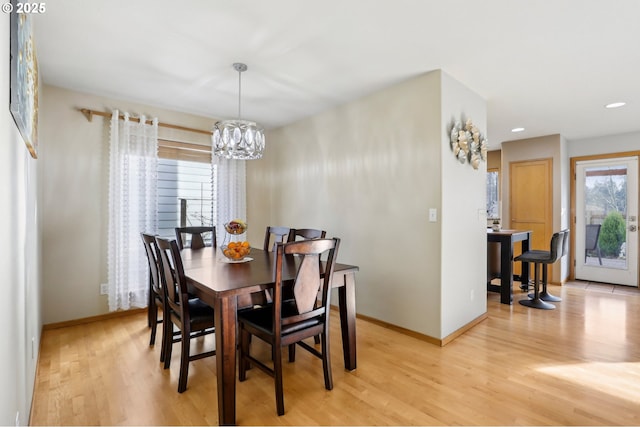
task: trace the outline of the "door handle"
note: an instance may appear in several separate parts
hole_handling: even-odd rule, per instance
[[[630,225],[629,227],[629,231],[632,232],[636,232],[637,230],[637,226],[635,225]]]

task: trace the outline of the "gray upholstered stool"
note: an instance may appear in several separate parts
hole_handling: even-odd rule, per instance
[[[563,254],[563,242],[566,235],[568,240],[568,232],[563,231],[552,234],[549,251],[534,250],[526,251],[514,259],[516,261],[534,263],[534,289],[533,298],[519,301],[520,304],[530,307],[542,309],[555,309],[554,305],[544,301],[541,297],[540,284],[542,283],[545,297],[550,297],[556,298],[546,292],[547,278],[547,273],[548,265],[556,262]],[[540,279],[540,270],[543,265],[542,277],[542,281]]]

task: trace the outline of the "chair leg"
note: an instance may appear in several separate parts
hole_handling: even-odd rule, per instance
[[[321,334],[322,351],[323,373],[324,371],[325,388],[328,390],[332,390],[333,386],[330,356],[329,340],[328,333],[328,328],[326,328],[325,333]]]
[[[295,362],[296,345],[295,344],[291,344],[288,346],[289,362],[291,363]]]
[[[249,334],[241,325],[240,332],[240,339],[239,364],[239,381],[246,381],[246,371],[249,363],[247,357],[250,353],[249,340]]]
[[[284,406],[283,389],[282,366],[282,359],[281,348],[279,344],[277,345],[272,344],[273,350],[274,376],[276,399],[277,414],[280,416],[285,414]]]
[[[532,299],[521,300],[518,302],[522,305],[534,308],[543,309],[553,309],[556,307],[552,304],[546,303],[540,299],[540,293],[539,289],[540,279],[539,275],[540,263],[534,263],[534,298]]]
[[[173,340],[173,329],[174,325],[169,316],[166,323],[167,330],[165,334],[163,334],[165,337],[165,341],[164,348],[165,346],[164,361],[164,369],[169,369],[172,356]]]
[[[160,357],[160,362],[164,362],[165,361],[167,336],[169,333],[169,326],[167,317],[165,316],[165,312],[163,308],[162,329],[162,341]]]
[[[155,306],[155,302],[154,300],[155,298],[152,286],[150,283],[148,295],[149,293],[148,300],[148,327],[152,327],[153,324],[152,319],[154,320],[157,319],[157,312],[155,318],[152,314],[152,308],[154,307],[158,308]],[[151,272],[150,275],[149,279],[151,282]]]
[[[187,383],[189,363],[190,343],[190,330],[183,325],[182,337],[181,342],[181,358],[179,378],[178,391],[180,393],[184,392],[187,387]]]
[[[548,294],[547,288],[548,270],[548,266],[546,263],[543,267],[543,274],[542,291],[540,294],[540,299],[544,301],[551,302],[558,302],[562,301],[562,299],[549,293]]]
[[[150,323],[151,330],[151,334],[149,346],[154,346],[156,337],[157,328],[157,324],[158,308],[154,300],[148,309],[148,316]]]

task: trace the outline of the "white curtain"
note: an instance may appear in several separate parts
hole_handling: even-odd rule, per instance
[[[224,243],[225,233],[224,224],[236,218],[246,220],[246,177],[245,160],[224,159],[212,154],[214,194],[215,206],[215,222],[218,246],[220,246]]]
[[[154,117],[152,125],[148,125],[144,116],[140,116],[140,122],[131,121],[128,113],[124,113],[124,120],[119,120],[119,110],[113,110],[110,131],[109,205],[108,244],[108,257],[109,311],[126,310],[132,307],[145,307],[148,302],[148,287],[149,273],[140,233],[157,234],[157,182],[158,120]]]

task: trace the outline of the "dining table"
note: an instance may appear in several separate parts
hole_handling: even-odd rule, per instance
[[[514,249],[515,243],[522,242],[522,252],[528,251],[531,239],[532,230],[511,230],[507,229],[497,230],[487,229],[487,242],[500,243],[500,285],[494,285],[489,281],[487,284],[487,291],[500,292],[500,302],[503,304],[511,304],[513,299],[513,282],[514,278],[513,269]],[[529,264],[523,261],[520,275],[516,279],[520,281],[523,288],[528,287],[529,275]]]
[[[224,257],[220,248],[205,247],[200,249],[182,249],[181,254],[187,284],[192,292],[205,303],[214,309],[218,411],[219,425],[236,425],[236,351],[238,342],[237,335],[237,312],[252,296],[275,287],[275,252],[252,249],[248,257],[240,262],[234,262]],[[345,369],[356,370],[356,332],[355,275],[359,268],[353,265],[335,263],[332,287],[337,289],[344,362]],[[286,256],[283,263],[283,281],[287,284],[293,281],[299,257]]]

